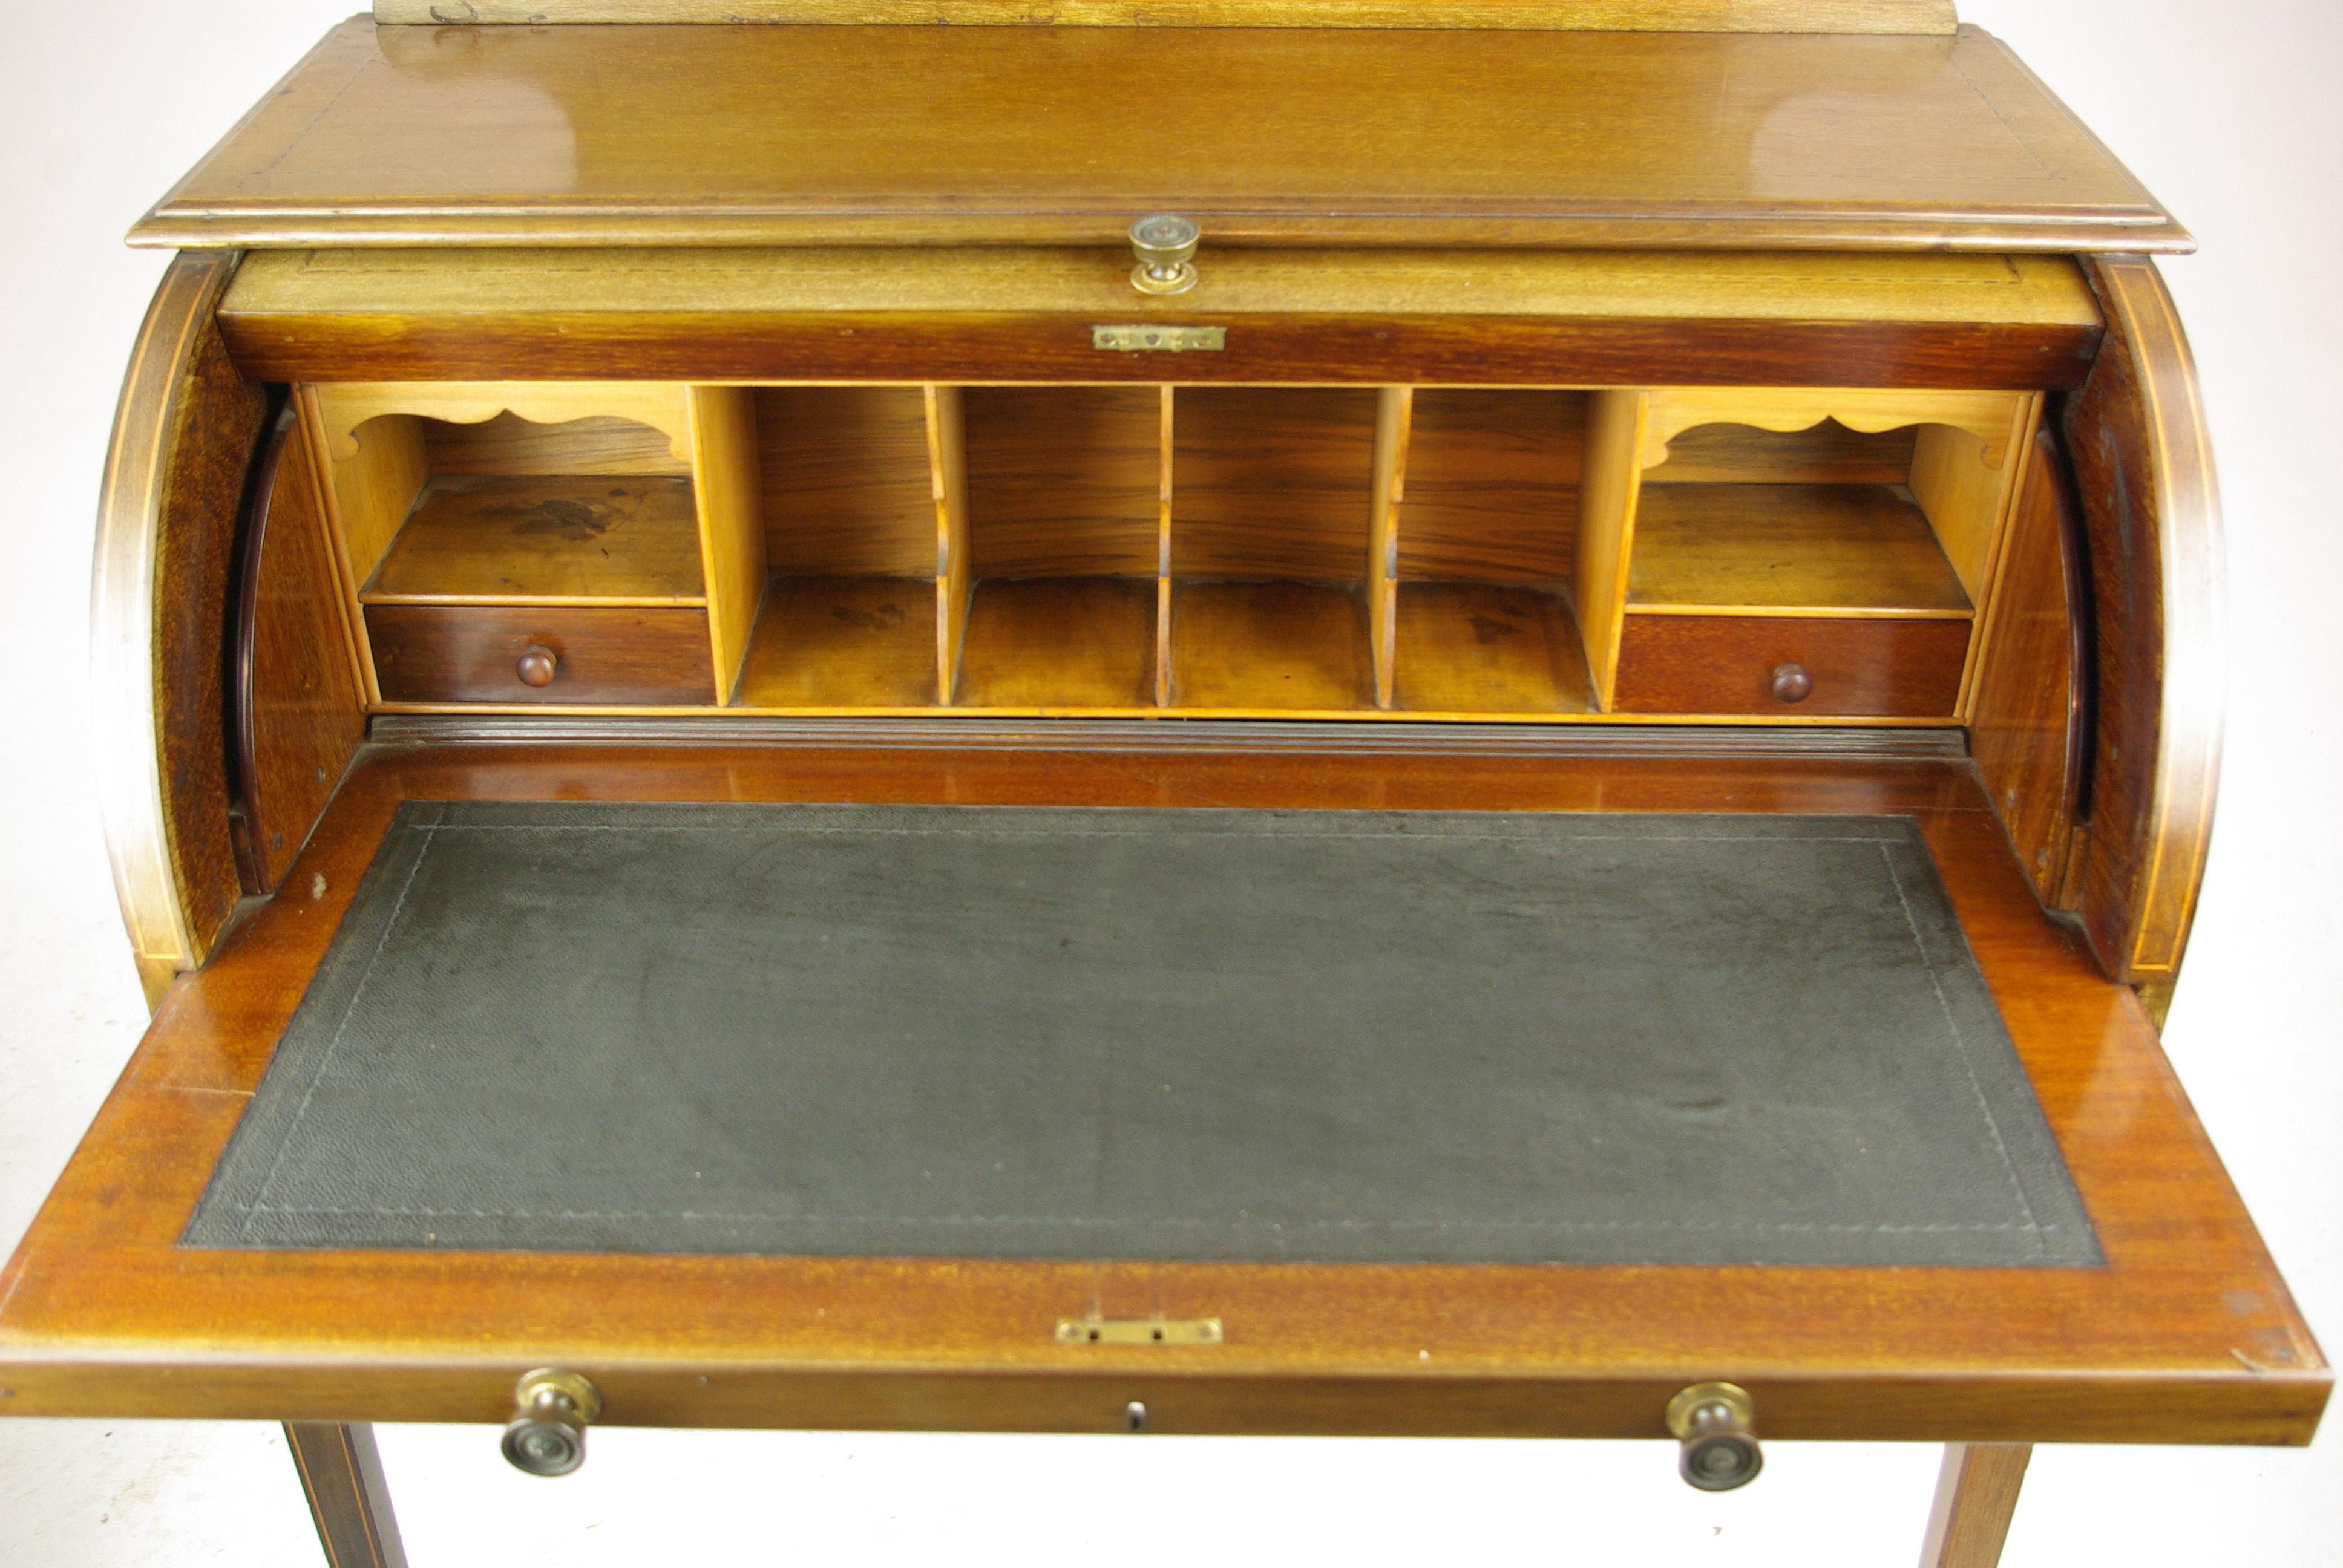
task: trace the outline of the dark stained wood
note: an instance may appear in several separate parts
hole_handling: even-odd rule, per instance
[[[183,978],[0,1282],[0,1409],[11,1413],[500,1422],[518,1372],[551,1362],[595,1379],[610,1424],[1113,1431],[1135,1397],[1157,1431],[1660,1437],[1667,1398],[1696,1376],[1747,1386],[1770,1439],[2304,1442],[2326,1402],[2329,1374],[2128,990],[2103,980],[2069,933],[2043,915],[1966,762],[1707,755],[1499,755],[1465,746],[1329,756],[1263,748],[1168,751],[962,749],[934,740],[912,749],[395,746],[363,758],[279,896],[242,926],[202,973]],[[2047,1270],[1355,1267],[919,1262],[779,1258],[180,1249],[176,1240],[399,800],[407,799],[900,801],[1229,807],[1899,813],[1917,820],[2095,1226],[2106,1265]],[[1223,1318],[1225,1343],[1192,1349],[1058,1345],[1054,1321],[1091,1311]]]
[[[365,737],[366,717],[341,586],[331,558],[318,476],[290,407],[281,412],[258,482],[246,536],[235,653],[232,736],[237,771],[234,820],[247,887],[264,894],[277,887]]]
[[[2086,388],[2067,405],[2064,428],[2080,498],[2093,611],[2094,693],[2087,850],[2079,881],[2079,912],[2101,960],[2117,978],[2167,987],[2178,974],[2209,843],[2221,746],[2224,598],[2218,497],[2192,355],[2168,294],[2152,262],[2121,259],[2090,267],[2109,320],[2109,338]]]
[[[1171,571],[1182,578],[1285,578],[1328,582],[1357,582],[1365,578],[1377,399],[1364,389],[1312,387],[1195,387],[1175,393]]]
[[[915,387],[764,387],[756,392],[757,432],[769,566],[776,572],[817,576],[877,575],[934,578],[939,565],[923,394]]]
[[[975,571],[980,578],[1041,578],[1109,575],[1154,577],[1158,567],[1158,497],[1161,459],[1159,389],[1145,387],[970,387],[963,397],[970,540]]]
[[[1569,578],[1577,517],[1579,469],[1586,415],[1586,395],[1574,391],[1483,390],[1423,387],[1414,393],[1399,537],[1398,573],[1403,581],[1443,580],[1554,584]]]
[[[2085,639],[2091,610],[2079,553],[2078,524],[2063,455],[2049,431],[2038,435],[2007,529],[1994,608],[1983,638],[1970,713],[1971,751],[2017,853],[2046,905],[2069,909],[2070,859],[2086,766],[2086,689],[2090,669]]]
[[[270,411],[265,392],[237,374],[213,325],[198,326],[186,359],[174,366],[155,562],[154,680],[164,813],[174,875],[197,960],[216,939],[243,890],[229,821],[227,638],[233,617],[232,556]],[[206,300],[216,303],[228,273],[205,257],[176,260],[173,268],[209,272]]]
[[[2000,1558],[2031,1454],[2030,1444],[1948,1444],[1921,1557],[1921,1568],[1995,1568]]]
[[[1953,715],[1971,628],[1966,619],[1900,620],[1881,618],[1629,614],[1625,618],[1614,709],[1629,714],[1765,715],[1777,718],[1887,717],[1948,719]],[[1775,671],[1785,663],[1800,666],[1812,679],[1811,694],[1793,705],[1774,695]]]
[[[685,704],[711,702],[715,699],[706,611],[699,609],[376,604],[364,612],[381,694],[386,703],[589,703]],[[544,685],[529,684],[518,670],[522,657],[538,647],[556,658],[555,678]]]
[[[1775,35],[905,26],[382,28],[359,19],[336,30],[132,232],[154,245],[1119,244],[1134,215],[1170,209],[1197,219],[1206,244],[1269,244],[2169,251],[2189,246],[2187,234],[2001,44],[1973,27],[1949,38]]]
[[[328,1568],[406,1568],[407,1563],[371,1426],[327,1422],[287,1422],[283,1428],[317,1531]]]

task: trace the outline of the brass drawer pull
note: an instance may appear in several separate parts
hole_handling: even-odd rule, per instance
[[[578,1470],[584,1461],[586,1428],[600,1414],[601,1399],[593,1383],[581,1375],[548,1367],[529,1372],[519,1379],[515,1390],[517,1412],[503,1432],[501,1449],[508,1462],[527,1473],[549,1477],[564,1475]]]
[[[1140,218],[1130,226],[1129,237],[1136,260],[1131,275],[1132,285],[1141,292],[1152,295],[1178,295],[1195,286],[1199,277],[1193,263],[1201,231],[1193,221],[1175,215],[1160,214]]]
[[[1698,1490],[1720,1492],[1735,1489],[1754,1480],[1763,1467],[1763,1453],[1752,1429],[1754,1408],[1749,1393],[1735,1384],[1706,1382],[1685,1388],[1671,1401],[1666,1412],[1666,1425],[1682,1444],[1679,1467],[1682,1479]]]

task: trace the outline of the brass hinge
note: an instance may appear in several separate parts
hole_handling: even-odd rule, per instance
[[[1221,327],[1124,326],[1093,326],[1093,346],[1094,349],[1124,352],[1164,352],[1222,351],[1225,347],[1225,328]]]
[[[1222,1322],[1219,1318],[1172,1320],[1159,1318],[1114,1320],[1070,1318],[1058,1321],[1055,1337],[1060,1343],[1154,1344],[1170,1346],[1215,1344],[1222,1342]]]

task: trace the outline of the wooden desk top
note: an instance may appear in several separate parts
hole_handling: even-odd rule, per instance
[[[343,23],[132,232],[135,243],[168,246],[1117,244],[1135,216],[1173,209],[1202,224],[1206,245],[1310,245],[2171,252],[2191,248],[2187,234],[2002,44],[1974,27],[1940,36],[1365,29],[719,25],[415,27]]]

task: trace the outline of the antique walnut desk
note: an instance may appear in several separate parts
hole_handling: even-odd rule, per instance
[[[95,664],[113,866],[154,1025],[0,1282],[0,1412],[281,1419],[336,1563],[400,1560],[366,1422],[498,1422],[523,1469],[574,1468],[590,1425],[1664,1437],[1697,1486],[1746,1482],[1770,1438],[1949,1443],[1928,1563],[1992,1563],[2035,1442],[2307,1442],[2330,1376],[2158,1048],[2205,858],[2217,770],[2221,594],[2215,478],[2187,347],[2152,259],[2189,237],[2008,51],[1933,0],[1079,0],[1040,13],[1000,0],[389,0],[333,31],[132,233],[176,250],[128,368],[100,513]]]

